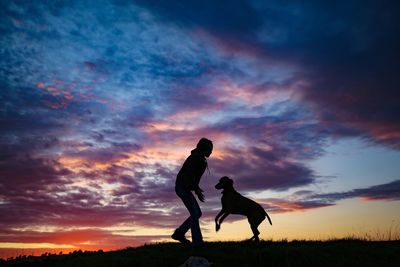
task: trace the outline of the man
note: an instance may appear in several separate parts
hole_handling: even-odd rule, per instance
[[[191,243],[185,236],[186,232],[191,228],[192,240],[194,246],[202,246],[203,240],[199,224],[199,219],[202,215],[201,210],[192,192],[193,191],[201,202],[204,202],[203,190],[199,186],[200,180],[207,167],[207,163],[206,159],[211,155],[213,148],[213,142],[205,138],[201,138],[198,143],[195,149],[191,151],[191,155],[187,158],[177,176],[175,188],[176,193],[182,200],[190,215],[175,231],[171,237],[175,240],[177,240],[183,243]]]

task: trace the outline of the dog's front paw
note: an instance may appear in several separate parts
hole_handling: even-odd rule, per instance
[[[217,233],[220,229],[220,225],[218,224],[216,224],[216,231]]]

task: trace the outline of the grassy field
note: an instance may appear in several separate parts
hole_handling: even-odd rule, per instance
[[[190,245],[183,245],[176,243],[162,243],[116,251],[106,252],[76,252],[72,254],[60,255],[50,255],[38,257],[22,258],[1,262],[1,266],[72,266],[76,267],[85,266],[105,266],[110,267],[127,266],[131,267],[136,266],[178,266],[191,256],[198,256],[206,258],[214,267],[221,266],[324,266],[400,266],[400,241],[381,241],[377,242],[356,240],[336,240],[332,241],[263,241],[259,243],[231,242],[220,242],[206,243],[204,248],[194,250]]]

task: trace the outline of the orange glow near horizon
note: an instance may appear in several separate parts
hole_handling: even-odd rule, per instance
[[[334,206],[304,211],[295,211],[277,214],[270,214],[273,223],[272,227],[266,220],[259,226],[261,239],[278,241],[283,240],[325,240],[337,238],[363,238],[369,240],[400,240],[400,222],[396,216],[400,201],[394,201],[389,203],[380,201],[371,202],[360,199],[352,199],[339,202]],[[105,232],[110,232],[103,238],[94,232],[92,237],[90,230],[82,230],[75,233],[55,233],[52,243],[20,243],[0,242],[0,255],[4,258],[20,255],[21,252],[36,255],[46,252],[65,253],[76,250],[96,251],[100,249],[107,251],[143,245],[144,243],[161,242],[175,242],[169,238],[173,229],[138,227],[117,226],[101,228]],[[236,215],[229,216],[238,220],[233,222],[226,221],[222,224],[220,232],[215,232],[214,222],[201,221],[201,226],[205,240],[210,242],[215,241],[238,241],[250,238],[252,234],[246,218]],[[376,212],[371,214],[371,204]]]

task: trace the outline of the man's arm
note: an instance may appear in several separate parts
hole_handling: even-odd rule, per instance
[[[202,194],[203,190],[202,189],[198,187],[195,191],[194,191],[198,198],[201,202],[204,202],[205,198],[203,192]]]
[[[203,191],[199,186],[200,180],[206,168],[206,163],[205,163],[203,158],[196,158],[193,162],[192,174],[194,178],[195,187],[194,191],[198,197],[201,202],[204,202],[204,196]]]

